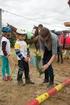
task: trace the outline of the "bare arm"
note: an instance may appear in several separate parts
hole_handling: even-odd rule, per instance
[[[33,37],[29,40],[27,40],[27,43],[30,44],[36,43],[38,40],[38,36],[34,37]]]
[[[55,54],[53,55],[52,56],[48,62],[48,63],[43,66],[43,70],[45,71],[52,63],[56,58],[56,55]]]

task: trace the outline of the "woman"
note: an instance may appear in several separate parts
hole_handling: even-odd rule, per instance
[[[53,33],[50,32],[47,28],[43,27],[40,31],[39,40],[40,40],[40,44],[43,48],[44,53],[43,56],[43,69],[42,69],[44,72],[44,77],[45,75],[44,79],[44,83],[45,83],[49,82],[49,86],[54,84],[54,75],[52,66],[52,62],[55,60],[57,53],[57,36]]]

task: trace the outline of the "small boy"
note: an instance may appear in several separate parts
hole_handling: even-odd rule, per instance
[[[2,76],[3,80],[7,81],[8,80],[12,80],[11,76],[10,75],[10,68],[9,63],[8,56],[10,56],[10,43],[9,38],[11,30],[9,27],[3,27],[2,30],[3,34],[2,35],[1,44],[1,48],[2,62]]]
[[[27,47],[27,43],[25,41],[27,33],[23,30],[21,29],[17,29],[16,40],[17,38],[15,45],[15,51],[17,56],[18,62],[18,66],[19,68],[17,76],[17,80],[19,84],[23,84],[23,78],[22,80],[23,74],[24,71],[25,79],[25,83],[28,84],[33,84],[35,83],[30,80],[29,71],[29,64],[28,64],[30,57],[29,57],[27,52],[28,48]]]

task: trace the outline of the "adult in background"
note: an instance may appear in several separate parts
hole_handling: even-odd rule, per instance
[[[63,57],[62,48],[62,44],[60,42],[60,33],[56,32],[55,30],[51,30],[51,32],[57,35],[58,39],[57,52],[57,63],[60,63],[58,62],[63,63]]]

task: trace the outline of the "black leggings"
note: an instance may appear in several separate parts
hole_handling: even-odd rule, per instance
[[[54,75],[52,65],[50,65],[46,71],[45,69],[45,78],[44,78],[46,82],[54,83]]]

